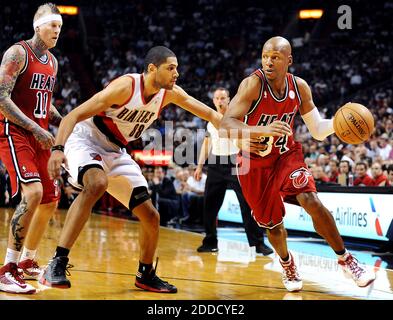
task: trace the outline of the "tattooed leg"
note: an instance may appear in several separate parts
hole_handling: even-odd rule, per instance
[[[23,221],[27,211],[28,211],[27,204],[25,197],[23,197],[21,202],[20,203],[17,207],[11,221],[11,234],[13,238],[14,246],[16,251],[20,251],[23,245],[23,241],[25,236],[25,228],[23,225]]]
[[[41,201],[42,197],[42,185],[38,182],[27,184],[22,184],[22,199],[15,211],[11,219],[10,224],[8,243],[8,248],[18,251],[21,250],[32,219]]]

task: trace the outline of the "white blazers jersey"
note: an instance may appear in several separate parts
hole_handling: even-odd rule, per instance
[[[126,74],[125,76],[133,79],[133,84],[131,90],[130,89],[131,94],[128,100],[122,105],[114,105],[105,111],[93,117],[93,122],[101,132],[107,136],[110,141],[124,148],[129,142],[140,138],[142,134],[158,117],[163,106],[166,90],[162,89],[157,93],[153,97],[147,104],[144,100],[143,91],[143,74]]]

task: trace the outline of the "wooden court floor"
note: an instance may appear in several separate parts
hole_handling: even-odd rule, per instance
[[[157,275],[177,286],[178,294],[160,294],[142,291],[134,286],[135,273],[138,265],[138,222],[101,215],[93,214],[72,250],[70,256],[70,263],[75,266],[70,270],[72,287],[68,289],[56,289],[43,286],[34,281],[29,282],[40,290],[34,295],[17,295],[0,292],[0,300],[28,299],[33,300],[206,300],[314,300],[393,299],[393,274],[391,270],[377,270],[377,280],[372,288],[358,288],[349,280],[344,279],[334,261],[326,261],[317,256],[294,255],[299,262],[299,269],[305,273],[303,291],[289,294],[283,286],[277,257],[273,254],[267,257],[257,255],[248,261],[237,258],[244,256],[241,244],[219,241],[224,244],[219,253],[197,253],[196,249],[201,243],[202,235],[177,229],[161,228],[158,250],[159,262]],[[57,240],[66,214],[66,211],[58,211],[49,226],[39,249],[37,259],[41,265],[46,264],[53,254],[57,244]],[[0,209],[0,262],[3,263],[7,244],[8,223],[13,213],[12,209]]]

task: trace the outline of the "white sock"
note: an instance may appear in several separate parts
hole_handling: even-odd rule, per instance
[[[338,259],[344,261],[345,261],[349,253],[345,248],[345,253],[341,255],[337,255]]]
[[[36,252],[38,250],[30,250],[25,247],[23,247],[23,248],[20,259],[19,261],[23,261],[29,259],[33,260],[35,258]]]
[[[17,263],[19,258],[20,252],[9,248],[7,248],[5,261],[4,264],[5,265],[11,262],[12,263]]]

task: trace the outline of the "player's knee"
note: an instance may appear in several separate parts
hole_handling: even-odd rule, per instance
[[[84,184],[84,188],[83,193],[84,191],[85,195],[93,198],[100,198],[108,188],[108,180],[106,176],[104,175],[100,175],[102,176],[95,177],[95,179],[93,180],[89,180]]]
[[[286,237],[287,233],[286,229],[284,228],[282,224],[281,224],[271,229],[267,229],[267,232],[270,236],[282,238],[280,237]]]
[[[43,189],[41,183],[33,183],[23,188],[23,195],[28,205],[34,207],[38,206],[41,202],[43,195]]]
[[[322,207],[323,206],[321,202],[315,193],[311,192],[309,193],[304,193],[298,196],[298,200],[300,204],[306,211],[310,213],[310,212],[319,211]]]

